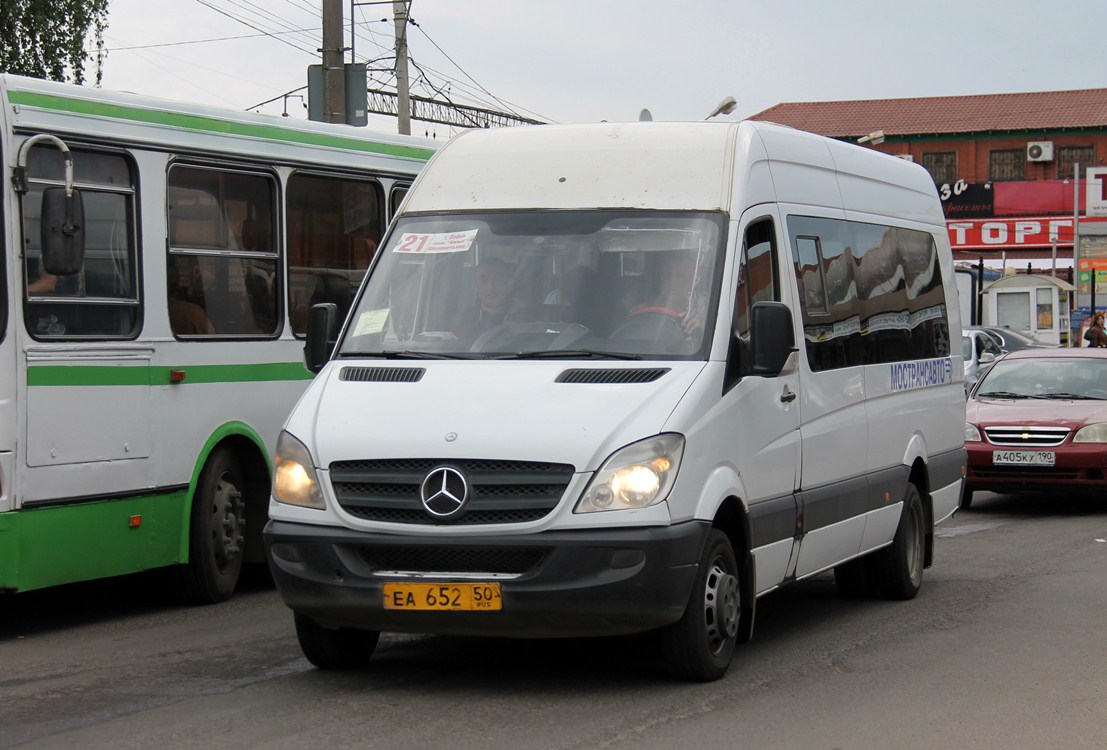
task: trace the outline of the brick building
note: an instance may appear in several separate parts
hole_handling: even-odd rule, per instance
[[[1090,176],[1092,190],[1107,205],[1107,88],[1074,91],[857,101],[782,103],[754,115],[749,119],[771,121],[847,141],[851,141],[919,163],[931,173],[942,197],[956,260],[1005,259],[1016,266],[1024,259],[1052,257],[1054,234],[1058,258],[1073,258],[1073,200],[1079,200],[1080,236],[1107,231],[1107,216],[1087,216],[1086,196]],[[1072,181],[1076,163],[1080,168],[1079,193]],[[1103,281],[1107,283],[1107,260],[1105,256]]]

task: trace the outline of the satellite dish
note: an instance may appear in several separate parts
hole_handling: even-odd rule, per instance
[[[648,109],[643,108],[640,113],[639,117],[639,121],[646,122],[653,120],[652,115]]]

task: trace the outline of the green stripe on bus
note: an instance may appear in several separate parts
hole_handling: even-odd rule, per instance
[[[320,146],[425,161],[433,154],[433,150],[419,147],[398,145],[344,137],[323,133],[298,131],[271,125],[234,122],[207,116],[141,108],[18,90],[10,90],[7,97],[11,103],[45,109],[160,125],[195,131],[242,136],[314,146]]]
[[[171,383],[171,373],[178,371],[184,373],[184,379],[175,385],[181,386],[202,383],[259,382],[310,380],[313,376],[300,362],[234,365],[184,365],[173,367],[133,366],[55,365],[31,365],[27,371],[28,386],[141,386],[164,385]]]

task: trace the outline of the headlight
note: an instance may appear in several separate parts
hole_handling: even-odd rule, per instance
[[[965,423],[964,434],[964,438],[965,442],[980,442],[982,438],[977,427],[970,423]]]
[[[676,434],[663,434],[624,447],[608,458],[593,478],[574,511],[582,513],[647,507],[665,500],[670,492],[679,468],[685,442],[683,436]]]
[[[1107,443],[1107,423],[1100,423],[1088,425],[1078,430],[1073,439],[1073,443]]]
[[[312,508],[325,509],[325,504],[312,459],[308,450],[302,443],[286,431],[282,431],[278,438],[274,462],[275,472],[273,487],[273,496],[278,502]]]

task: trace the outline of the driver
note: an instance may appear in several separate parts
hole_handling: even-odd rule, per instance
[[[632,309],[627,316],[627,321],[636,316],[650,313],[663,315],[678,321],[684,333],[690,335],[702,329],[702,321],[695,315],[694,294],[697,267],[695,254],[687,252],[668,253],[661,263],[659,283],[656,296],[648,302]]]

